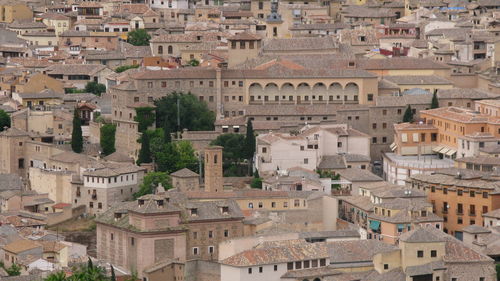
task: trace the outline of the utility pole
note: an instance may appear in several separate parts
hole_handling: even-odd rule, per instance
[[[202,167],[202,163],[203,159],[202,154],[200,151],[198,156],[199,176],[199,183],[201,184],[203,182]]]

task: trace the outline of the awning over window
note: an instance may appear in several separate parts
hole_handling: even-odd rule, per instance
[[[445,155],[450,156],[451,156],[457,152],[456,150],[450,149],[449,151],[445,153]]]
[[[380,221],[376,221],[372,220],[370,222],[370,228],[375,231],[377,231],[380,227]]]
[[[391,151],[393,151],[397,149],[397,144],[393,142],[390,146]]]
[[[443,149],[443,146],[436,146],[438,147],[434,147],[432,150],[432,151],[437,153],[438,152],[442,149]]]
[[[439,153],[444,154],[446,154],[450,149],[446,147],[443,147],[439,152]]]

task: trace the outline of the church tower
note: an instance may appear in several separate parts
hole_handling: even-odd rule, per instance
[[[223,160],[222,157],[222,153],[223,147],[219,146],[211,146],[206,148],[204,152],[205,164],[204,170],[205,172],[205,185],[204,187],[206,192],[223,192],[223,169],[222,164]]]

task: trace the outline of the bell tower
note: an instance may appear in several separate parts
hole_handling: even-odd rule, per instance
[[[219,146],[210,146],[205,149],[204,154],[205,161],[204,159],[205,168],[204,166],[205,176],[205,184],[204,188],[206,192],[223,192],[223,182],[222,153],[223,147]]]

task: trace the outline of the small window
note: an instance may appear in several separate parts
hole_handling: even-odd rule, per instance
[[[259,267],[259,273],[262,273],[263,271],[263,267]]]
[[[435,250],[431,250],[431,257],[437,257],[437,251]]]
[[[274,265],[274,271],[277,271],[278,269],[278,265]]]
[[[417,253],[417,257],[419,258],[423,258],[424,256],[424,252],[422,250],[418,250]]]
[[[388,264],[384,264],[384,270],[388,270],[389,269],[389,265]]]

